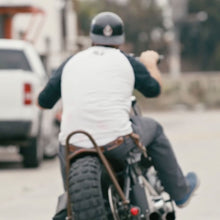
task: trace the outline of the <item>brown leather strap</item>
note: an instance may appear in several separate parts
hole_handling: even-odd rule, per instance
[[[114,140],[102,146],[99,146],[100,150],[103,152],[112,150],[118,147],[123,143],[124,143],[125,138],[130,137],[131,135],[130,133],[129,135],[121,136]],[[70,151],[73,152],[83,149],[85,149],[85,148],[73,145],[70,145],[68,146]]]
[[[102,152],[109,151],[114,149],[118,147],[123,143],[126,138],[131,137],[133,140],[135,144],[143,153],[146,158],[147,156],[146,149],[142,143],[141,142],[138,134],[132,133],[131,134],[123,136],[121,136],[114,140],[106,144],[107,145],[99,146],[99,147]],[[81,147],[73,145],[70,145],[68,146],[70,151],[73,152],[84,149],[86,148],[82,147]]]
[[[124,141],[124,136],[120,136],[122,137],[119,137],[113,141],[108,143],[105,145],[101,146],[102,149],[103,147],[104,151],[109,151],[114,149],[120,146]]]
[[[145,158],[147,158],[147,152],[145,147],[140,140],[140,139],[139,135],[135,133],[131,133],[130,136],[133,140],[137,147],[142,151]]]

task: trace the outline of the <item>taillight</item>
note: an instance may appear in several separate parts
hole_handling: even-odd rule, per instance
[[[33,103],[32,96],[32,85],[29,83],[25,83],[24,86],[23,90],[24,88],[24,105],[31,105]]]
[[[138,216],[140,214],[140,210],[139,207],[132,207],[130,210],[131,215],[134,216]]]

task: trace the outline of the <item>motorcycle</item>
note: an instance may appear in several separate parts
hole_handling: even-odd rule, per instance
[[[114,165],[108,161],[96,143],[92,136],[88,133],[82,130],[73,132],[67,137],[66,144],[66,175],[68,203],[67,208],[68,215],[65,220],[175,220],[175,211],[173,202],[165,191],[151,162],[151,158],[147,154],[145,147],[143,147],[137,137],[132,137],[137,147],[129,153],[125,168],[119,171],[113,169]],[[71,137],[78,134],[85,134],[93,144],[94,148],[90,149],[79,149],[73,152],[72,146],[69,142]],[[141,114],[136,102],[135,98],[132,99],[132,114],[139,115]]]

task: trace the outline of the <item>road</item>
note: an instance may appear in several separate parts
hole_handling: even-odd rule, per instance
[[[149,116],[153,117],[157,120],[164,126],[165,132],[169,138],[172,144],[178,160],[184,172],[185,173],[192,170],[197,172],[199,176],[201,184],[199,189],[189,205],[183,209],[177,209],[177,220],[220,220],[220,214],[219,202],[220,192],[220,186],[219,188],[220,177],[220,112],[216,111],[210,111],[208,112],[176,112],[154,113],[148,113]],[[20,163],[21,159],[13,148],[8,151],[0,149],[0,198],[1,202],[0,209],[0,220],[50,220],[55,210],[57,198],[62,191],[62,185],[60,176],[58,159],[49,161],[45,161],[39,169],[24,169]]]
[[[177,220],[220,220],[220,210],[219,206],[220,188],[219,186],[220,178],[220,112],[216,111],[211,112],[198,112],[194,113],[188,112],[164,113],[160,114],[150,114],[164,125],[164,129],[172,144],[178,160],[184,172],[185,173],[192,170],[198,173],[200,181],[200,187],[191,202],[190,205],[183,209],[177,209]]]

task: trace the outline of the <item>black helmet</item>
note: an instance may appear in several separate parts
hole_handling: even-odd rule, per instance
[[[90,32],[90,36],[92,40],[93,43],[103,45],[120,45],[124,43],[124,38],[125,40],[124,33],[124,24],[122,20],[119,16],[114,13],[110,12],[103,12],[101,13],[100,13],[94,17],[91,23]]]

